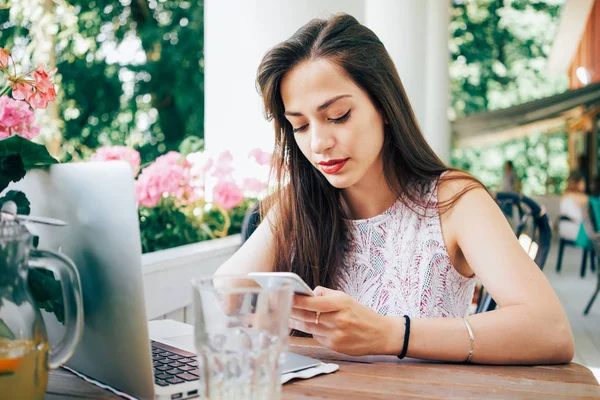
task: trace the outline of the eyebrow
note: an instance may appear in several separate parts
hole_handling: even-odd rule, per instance
[[[317,111],[320,112],[324,110],[337,101],[343,98],[349,97],[353,97],[351,95],[347,94],[342,94],[344,95],[339,95],[332,98],[328,100],[324,103],[317,107]],[[285,110],[284,115],[289,116],[303,116],[301,113],[292,111],[286,111]]]

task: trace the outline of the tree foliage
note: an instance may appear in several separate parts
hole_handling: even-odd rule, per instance
[[[54,57],[58,71],[56,80],[59,85],[59,126],[63,139],[63,159],[67,160],[84,156],[92,149],[105,145],[132,145],[140,150],[144,162],[152,161],[159,154],[176,149],[184,138],[191,135],[203,138],[204,86],[203,63],[203,0],[13,0],[0,9],[0,42],[6,47],[14,49],[17,56],[34,62],[37,54],[46,50],[49,61]]]
[[[563,192],[569,171],[569,166],[567,160],[567,141],[565,132],[550,135],[538,132],[529,137],[521,138],[497,145],[481,148],[463,148],[454,150],[452,163],[455,167],[474,173],[489,189],[496,190],[501,186],[504,169],[504,164],[507,159],[512,161],[517,175],[522,183],[522,191],[529,195],[559,194]]]
[[[475,112],[488,111],[509,107],[562,92],[568,88],[568,80],[565,74],[551,75],[546,70],[548,57],[558,24],[560,11],[564,0],[493,0],[455,1],[450,29],[450,40],[449,44],[451,53],[450,74],[451,101],[450,118],[457,119]]]
[[[566,74],[551,75],[547,70],[547,61],[558,25],[560,12],[565,0],[454,0],[449,43],[451,53],[450,72],[450,88],[451,104],[448,115],[451,120],[459,119],[473,113],[491,111],[510,107],[563,92],[568,89],[568,78]],[[561,193],[568,171],[566,133],[550,136],[537,132],[532,132],[532,136],[482,148],[459,148],[453,150],[452,164],[475,175],[487,186],[494,189],[501,184],[504,162],[511,159],[523,184],[523,192],[529,194]]]

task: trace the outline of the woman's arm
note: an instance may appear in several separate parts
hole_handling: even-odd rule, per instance
[[[237,252],[218,268],[215,275],[245,275],[250,272],[271,272],[274,270],[273,261],[273,236],[271,226],[271,214],[269,214]]]
[[[443,233],[446,244],[461,251],[468,265],[461,272],[475,273],[499,305],[497,310],[468,317],[474,336],[474,351],[471,362],[490,364],[546,364],[571,362],[574,351],[573,338],[569,324],[561,305],[542,272],[521,247],[506,219],[488,193],[482,189],[473,189],[462,196],[451,210],[443,217]],[[342,292],[319,287],[315,291],[316,297],[295,296],[289,327],[311,334],[322,344],[338,352],[354,355],[377,354],[399,355],[402,350],[406,321],[401,317],[382,316]],[[407,357],[459,362],[466,361],[470,347],[468,329],[461,318],[442,318],[420,319],[412,319]],[[441,202],[461,190],[460,186],[448,191],[440,190]],[[460,185],[460,181],[453,181],[451,185]]]
[[[464,194],[444,219],[444,233],[455,237],[456,242],[466,261],[500,307],[495,311],[468,316],[475,338],[472,362],[491,364],[530,364],[571,362],[574,352],[573,337],[568,320],[560,303],[544,274],[522,248],[504,216],[492,198],[482,189],[475,189]],[[469,337],[467,329],[462,319],[436,319],[412,319],[409,347],[407,356],[420,358],[457,361],[466,361],[469,349]],[[394,319],[391,323],[392,329],[404,331],[404,319]],[[390,352],[401,351],[402,340]],[[440,189],[440,201],[444,200],[443,189]],[[456,181],[450,185],[461,185]]]

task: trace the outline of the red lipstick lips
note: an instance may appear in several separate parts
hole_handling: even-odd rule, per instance
[[[340,171],[345,165],[348,160],[348,158],[344,159],[331,160],[319,162],[322,171],[327,174],[334,174]]]

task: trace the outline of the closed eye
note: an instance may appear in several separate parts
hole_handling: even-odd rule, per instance
[[[349,109],[344,115],[338,118],[332,119],[334,118],[328,118],[328,120],[336,124],[345,122],[350,116],[351,109]]]
[[[302,126],[297,128],[293,128],[293,133],[301,132],[305,130],[308,126],[308,124],[306,124]]]
[[[349,109],[344,115],[338,118],[328,118],[328,122],[329,121],[335,124],[343,123],[349,119],[351,111],[351,109]],[[305,130],[308,126],[308,123],[297,128],[293,128],[293,133],[301,132]]]

